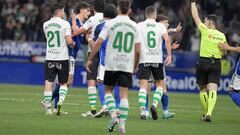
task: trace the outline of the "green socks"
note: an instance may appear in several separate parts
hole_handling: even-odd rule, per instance
[[[142,88],[139,90],[138,96],[138,100],[141,113],[141,115],[145,115],[146,100],[146,90]]]
[[[47,108],[51,108],[52,92],[53,91],[44,91],[44,95],[45,107]]]
[[[159,87],[158,86],[154,93],[153,98],[153,106],[156,108],[159,101],[160,101],[163,94],[163,88]]]
[[[127,98],[123,98],[122,100],[121,98],[119,110],[120,115],[119,120],[120,120],[120,124],[125,124],[125,122],[128,116],[128,112],[129,106],[128,99]]]
[[[96,106],[97,92],[96,87],[92,86],[91,86],[89,87],[88,88],[88,94],[89,104],[91,108],[91,110],[96,110]]]
[[[117,116],[116,113],[116,105],[115,100],[112,94],[108,93],[106,95],[105,93],[105,98],[106,104],[108,108],[109,112],[111,116],[111,118],[115,118]]]
[[[59,90],[59,100],[62,104],[65,99],[66,93],[67,95],[68,88],[65,86],[61,86]]]

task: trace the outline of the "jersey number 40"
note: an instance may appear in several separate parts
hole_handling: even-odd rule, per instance
[[[134,37],[133,33],[129,32],[128,32],[123,35],[123,32],[117,32],[116,36],[113,43],[113,48],[118,49],[118,52],[120,52],[124,51],[126,53],[130,53],[132,51],[134,42]]]

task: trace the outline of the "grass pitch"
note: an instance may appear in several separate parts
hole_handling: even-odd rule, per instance
[[[70,134],[87,135],[102,135],[106,134],[115,135],[119,134],[117,130],[112,133],[107,132],[106,128],[110,119],[108,117],[98,118],[84,118],[79,115],[89,110],[87,96],[87,90],[83,88],[70,88],[68,95],[67,95],[63,109],[69,113],[68,115],[58,116],[45,116],[44,111],[39,102],[43,99],[43,86],[10,85],[0,84],[0,135],[39,135],[66,135]],[[145,121],[139,120],[139,114],[137,92],[135,91],[129,91],[129,101],[130,105],[129,114],[126,127],[127,135],[226,135],[240,135],[240,108],[235,105],[228,96],[219,95],[218,99],[212,119],[213,123],[205,123],[199,120],[202,114],[202,108],[201,108],[198,94],[174,93],[169,93],[169,110],[176,112],[176,116],[172,119],[165,120],[161,119],[161,102],[158,111],[160,117],[157,121],[149,120]],[[100,102],[98,99],[98,109],[100,109]]]

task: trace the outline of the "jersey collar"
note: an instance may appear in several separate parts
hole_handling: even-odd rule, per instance
[[[50,19],[61,19],[63,18],[57,17],[53,17]]]
[[[129,18],[129,16],[125,15],[119,15],[116,17],[121,18]]]
[[[153,19],[146,19],[146,21],[155,22],[157,22]]]

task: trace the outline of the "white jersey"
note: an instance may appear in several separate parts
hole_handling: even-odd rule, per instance
[[[47,41],[46,60],[51,60],[55,61],[62,60],[69,60],[68,48],[66,42],[65,36],[70,35],[71,35],[71,29],[70,24],[66,21],[58,17],[54,17],[47,21],[43,24],[43,28]]]
[[[163,54],[162,50],[163,34],[167,34],[167,30],[165,26],[163,24],[159,23],[152,19],[146,19],[146,20],[138,24],[139,33],[139,37],[141,45],[140,49],[141,51],[140,62],[138,63],[163,63]]]
[[[230,87],[234,89],[235,90],[236,90],[240,91],[240,58],[239,58],[235,71],[235,72],[232,76]]]
[[[83,28],[86,30],[90,29],[91,27],[92,29],[91,38],[94,38],[94,33],[96,26],[104,21],[103,14],[104,13],[96,13],[95,15],[91,17],[83,24]],[[91,52],[91,49],[89,45],[88,53],[89,52]]]
[[[133,72],[135,57],[135,43],[139,43],[138,37],[138,33],[137,24],[131,20],[128,16],[117,16],[117,17],[113,19],[106,22],[99,36],[101,38],[104,40],[108,39],[107,45],[106,47],[105,66],[105,70],[108,71],[121,71],[130,73],[134,73]]]

